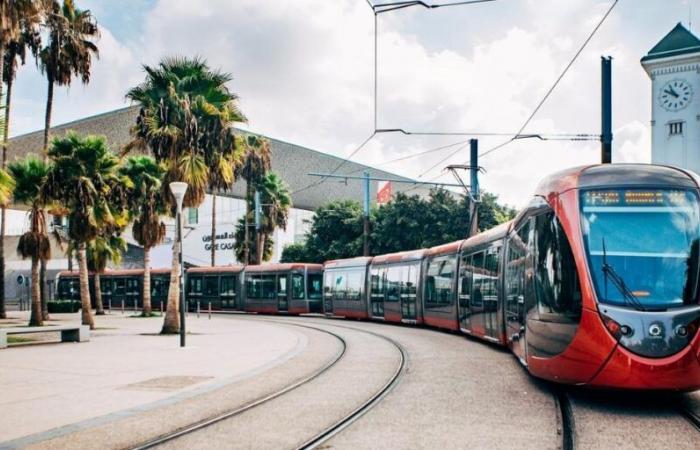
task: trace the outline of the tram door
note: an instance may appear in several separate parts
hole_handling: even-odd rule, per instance
[[[288,283],[288,274],[280,274],[277,278],[277,295],[278,311],[288,311],[288,291],[287,287]]]
[[[484,290],[484,320],[486,336],[497,338],[498,334],[498,273],[500,250],[500,246],[488,248],[486,253],[485,262],[485,277],[487,286]]]
[[[371,270],[370,315],[374,318],[384,318],[384,305],[386,290],[386,274],[387,270],[386,267],[379,268],[375,267]]]
[[[402,319],[412,321],[416,321],[417,285],[419,273],[419,264],[412,264],[403,267],[403,281],[401,284],[401,301]]]
[[[473,332],[480,335],[486,335],[486,330],[484,316],[484,297],[488,288],[488,281],[484,269],[485,255],[483,251],[471,255],[472,265],[472,292],[468,302],[468,314],[470,329]]]
[[[472,255],[466,255],[462,254],[460,258],[459,280],[458,291],[458,309],[460,328],[464,330],[471,330],[470,317],[470,300],[472,292]]]

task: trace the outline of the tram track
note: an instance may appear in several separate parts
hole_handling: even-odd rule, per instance
[[[341,346],[341,351],[331,360],[320,368],[309,375],[283,388],[256,399],[242,406],[230,410],[179,429],[159,436],[144,442],[135,447],[131,447],[131,450],[144,450],[154,448],[158,446],[203,429],[215,424],[236,416],[269,402],[290,392],[318,378],[340,362],[346,354],[347,350],[347,342],[343,337],[335,333],[315,327],[299,324],[288,324],[290,325],[322,332],[332,336],[340,342]]]
[[[402,345],[392,339],[375,332],[334,324],[321,324],[317,326],[298,323],[288,320],[279,320],[257,317],[252,320],[304,328],[321,332],[332,336],[341,343],[341,350],[333,359],[316,371],[300,380],[281,389],[250,402],[245,405],[157,437],[131,448],[135,450],[155,448],[203,430],[214,425],[243,414],[280,398],[316,380],[336,366],[346,357],[348,349],[348,342],[343,336],[325,328],[330,327],[340,328],[373,336],[383,340],[396,349],[399,356],[397,364],[388,380],[376,391],[359,406],[297,447],[301,449],[312,449],[317,448],[348,427],[378,404],[399,382],[406,369],[408,358],[408,353]]]

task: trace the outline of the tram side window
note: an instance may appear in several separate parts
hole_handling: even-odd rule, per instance
[[[371,269],[371,299],[375,302],[384,300],[386,289],[386,267],[375,267]]]
[[[222,276],[220,281],[221,285],[220,290],[220,294],[223,295],[231,296],[235,295],[236,280],[235,276]]]
[[[246,293],[248,298],[256,299],[261,297],[261,281],[259,275],[246,275]]]
[[[413,264],[404,267],[403,276],[402,278],[404,281],[401,286],[401,294],[407,295],[412,298],[416,296],[417,290],[417,285],[419,273],[419,268],[418,264]]]
[[[200,277],[189,277],[189,290],[190,294],[201,294],[202,292],[202,278]]]
[[[218,276],[210,276],[204,278],[204,295],[210,296],[214,296],[218,295]]]
[[[470,301],[470,305],[473,307],[479,308],[483,307],[484,297],[488,282],[486,277],[486,273],[484,265],[485,263],[485,256],[484,252],[479,252],[472,255],[473,281],[472,280],[473,292]]]
[[[387,271],[387,277],[386,302],[398,302],[400,299],[400,290],[401,292],[403,266],[390,266]]]
[[[356,270],[350,270],[347,275],[347,300],[354,300],[352,301],[360,300],[362,293],[363,289],[362,282],[363,275],[360,270],[354,269]]]
[[[472,263],[472,255],[462,255],[461,260],[459,274],[459,305],[464,308],[468,307],[471,296],[472,282],[472,274],[473,270]]]
[[[506,309],[511,312],[516,313],[519,321],[523,322],[525,289],[525,277],[528,254],[528,244],[530,229],[530,222],[528,221],[510,238],[508,246],[508,259],[506,265]]]
[[[334,284],[335,274],[329,271],[324,272],[323,292],[324,298],[329,298],[330,300],[333,296],[333,288],[332,290]]]
[[[307,293],[309,299],[317,300],[322,298],[322,274],[309,274],[307,278],[307,285],[308,295]]]
[[[295,273],[292,276],[292,299],[305,299],[304,286],[304,275]]]
[[[430,262],[427,273],[426,286],[426,298],[425,302],[427,307],[438,307],[452,304],[453,290],[454,256],[436,258]]]
[[[332,290],[333,300],[345,300],[346,298],[347,272],[337,272],[333,274]]]
[[[538,304],[538,309],[541,315],[551,316],[558,316],[564,319],[580,320],[581,310],[581,291],[571,248],[567,237],[553,211],[539,215],[535,219],[535,241],[536,245],[535,264],[535,287]]]

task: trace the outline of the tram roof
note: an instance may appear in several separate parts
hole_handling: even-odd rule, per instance
[[[421,260],[426,253],[427,249],[421,249],[417,250],[413,250],[381,255],[375,256],[372,260],[372,264],[383,264],[400,262],[409,261]]]
[[[274,264],[252,265],[245,266],[246,273],[280,272],[296,270],[305,270],[303,269],[323,271],[323,264],[301,263],[272,263]]]
[[[697,188],[696,180],[697,175],[679,168],[669,166],[646,164],[637,164],[619,163],[582,166],[567,169],[550,175],[541,181],[534,194],[547,197],[552,194],[558,194],[571,189],[582,188],[598,188],[619,186],[632,187],[658,187]]]
[[[462,249],[470,247],[474,247],[500,239],[501,239],[507,235],[514,221],[510,220],[471,237],[463,241]]]
[[[113,270],[109,269],[99,275],[102,276],[133,276],[138,275],[142,276],[144,273],[144,269],[117,269]],[[168,268],[156,268],[150,270],[151,275],[169,274],[172,270]],[[62,271],[58,273],[60,277],[79,277],[79,271]],[[88,275],[93,276],[95,272],[90,270]]]
[[[344,259],[340,259],[328,261],[324,263],[324,269],[329,269],[345,267],[365,267],[371,263],[374,258],[362,256],[360,257],[350,258]]]
[[[430,248],[425,251],[425,256],[433,256],[438,255],[449,254],[458,252],[462,245],[465,240],[463,239],[453,242],[444,244]]]
[[[206,266],[194,267],[187,269],[187,273],[241,273],[244,269],[244,265],[228,265],[226,266]]]

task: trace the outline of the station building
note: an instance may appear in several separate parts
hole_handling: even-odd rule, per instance
[[[293,204],[286,230],[277,229],[274,236],[273,262],[279,261],[284,246],[303,240],[315,209],[333,200],[350,199],[361,202],[363,194],[361,181],[329,179],[317,185],[319,179],[309,176],[309,172],[330,173],[343,161],[336,156],[268,137],[271,145],[271,166],[289,186]],[[118,152],[131,140],[129,132],[135,122],[139,110],[136,105],[52,127],[51,137],[61,136],[70,130],[83,134],[104,135],[113,151]],[[245,212],[245,180],[235,182],[232,191],[216,193],[216,265],[237,263],[233,249],[235,226]],[[28,276],[31,262],[19,259],[16,250],[18,238],[29,227],[26,211],[11,208],[7,213],[7,235],[5,240],[6,272],[6,299],[29,298]],[[184,212],[184,263],[191,266],[209,265],[211,260],[212,195],[207,195],[205,201],[197,208],[187,208]],[[8,161],[23,157],[30,153],[40,154],[43,142],[43,130],[11,138],[8,151]],[[152,268],[170,267],[172,259],[171,247],[175,232],[174,219],[164,218],[168,232],[165,241],[151,251]],[[347,161],[337,173],[361,176],[366,170],[373,177],[407,181],[411,179],[364,165]],[[130,245],[121,267],[142,268],[142,248],[133,240],[131,229],[122,234]],[[52,242],[52,259],[48,263],[47,282],[51,282],[57,272],[69,266],[63,250],[58,242]],[[400,183],[392,183],[393,193],[411,189],[411,194],[428,195],[429,187]],[[378,181],[371,181],[369,197],[375,201],[377,197]],[[51,219],[51,226],[61,230],[61,222]]]

